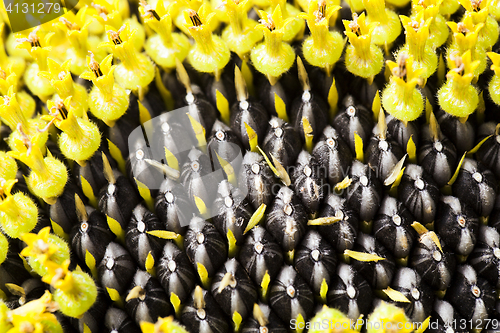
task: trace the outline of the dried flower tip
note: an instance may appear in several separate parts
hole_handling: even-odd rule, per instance
[[[269,15],[268,14],[267,19],[260,19],[259,22],[260,23],[266,26],[270,31],[274,31],[276,28],[276,26],[273,20],[271,15]]]
[[[193,25],[197,27],[202,25],[202,22],[197,12],[191,9],[189,9],[187,10],[190,18]]]
[[[145,14],[144,16],[154,17],[156,20],[160,21],[161,19],[157,12],[153,9],[151,5],[150,5],[144,0],[140,0],[140,5],[144,8]]]
[[[406,71],[406,62],[408,58],[408,56],[406,53],[402,53],[398,58],[398,66],[393,68],[392,73],[393,75],[397,77],[402,78],[406,77],[407,72]]]
[[[412,20],[409,25],[411,27],[416,31],[418,31],[421,26],[424,22],[423,21],[419,22],[414,20]]]
[[[459,22],[457,25],[457,29],[459,33],[465,34],[469,32],[469,31],[466,26],[463,22]]]
[[[60,22],[64,23],[69,30],[78,30],[81,28],[76,24],[71,22],[67,19],[63,17],[59,18]]]
[[[94,3],[93,2],[91,6],[96,10],[99,15],[105,14],[103,15],[108,15],[109,13],[107,9],[103,6]]]
[[[40,41],[38,36],[37,33],[38,29],[39,31],[39,27],[36,27],[28,36],[28,38],[23,38],[17,39],[17,42],[21,42],[19,43],[25,42],[29,42],[31,45],[31,47],[41,47]]]
[[[314,14],[316,17],[316,22],[320,22],[321,21],[325,18],[326,12],[326,7],[327,5],[325,0],[318,0],[318,10],[314,12]]]
[[[91,70],[92,70],[96,77],[99,77],[103,75],[103,74],[100,68],[99,64],[95,59],[95,58],[94,54],[90,51],[89,52],[90,59],[89,64],[89,66]]]
[[[116,31],[110,30],[106,32],[108,32],[112,40],[112,42],[116,45],[118,45],[122,43],[122,41],[119,35],[119,30],[118,32]]]
[[[21,134],[21,138],[23,143],[27,148],[27,156],[31,156],[30,155],[32,148],[32,143],[30,139],[26,133],[24,131],[21,123],[18,123],[17,125],[17,129],[20,134]]]
[[[0,79],[5,80],[7,76],[6,72],[2,69],[0,67]]]
[[[352,20],[349,24],[349,27],[352,31],[354,33],[358,36],[360,36],[361,35],[360,26],[358,23],[358,17],[357,13],[353,13],[352,16]]]
[[[450,59],[453,61],[454,61],[456,68],[451,69],[459,74],[460,74],[464,71],[465,67],[465,65],[462,60],[462,56],[461,58],[455,51],[455,53],[451,55]]]
[[[482,2],[482,0],[471,0],[471,4],[473,9],[475,10],[473,11],[478,11],[480,10],[480,6]]]

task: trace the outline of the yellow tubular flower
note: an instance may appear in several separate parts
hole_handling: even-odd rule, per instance
[[[196,43],[190,51],[187,58],[190,63],[197,71],[214,74],[218,80],[223,69],[230,60],[230,52],[226,44],[220,37],[213,35],[210,26],[211,21],[215,18],[215,13],[210,11],[208,6],[205,4],[200,7],[199,13],[189,9],[184,12],[184,18],[191,23],[188,26],[189,32],[194,39]]]
[[[301,39],[305,28],[305,22],[296,16],[301,12],[295,7],[289,3],[285,0],[270,0],[271,6],[266,11],[269,15],[273,15],[274,12],[279,5],[281,11],[283,20],[291,19],[291,22],[287,24],[284,28],[283,37],[283,41],[290,42],[297,38],[297,39]]]
[[[136,30],[136,33],[131,38],[132,43],[138,51],[142,50],[146,37],[145,29],[142,24],[138,21],[136,16],[129,17],[129,14],[125,15],[122,11],[124,3],[128,3],[128,1],[116,0],[94,0],[91,6],[95,9],[94,18],[105,27],[108,26],[115,30],[120,29],[124,24],[128,24],[131,30]],[[109,28],[105,28],[105,30],[109,30]]]
[[[489,15],[490,8],[488,0],[459,0],[460,3],[466,10],[463,21],[468,17],[471,17],[473,25],[483,24],[483,28],[479,30],[478,37],[477,46],[491,51],[491,49],[498,39],[499,35],[499,27],[497,21]]]
[[[22,139],[16,139],[14,143],[14,150],[7,152],[10,156],[15,158],[27,165],[31,170],[29,175],[26,180],[28,187],[33,194],[42,199],[49,204],[53,204],[58,196],[62,194],[68,178],[67,170],[64,164],[50,155],[44,158],[41,149],[32,142],[37,142],[37,134],[34,138],[30,138],[21,130],[21,126],[18,126],[18,131],[21,132]]]
[[[197,12],[204,12],[207,14],[215,11],[214,10],[209,1],[199,0],[178,0],[176,1],[172,0],[171,4],[169,4],[173,21],[177,28],[182,31],[185,35],[190,36],[189,28],[192,24],[190,17],[186,16],[185,12],[191,10]],[[217,13],[210,21],[205,23],[208,27],[211,32],[212,32],[218,28],[220,22],[217,18]],[[201,9],[203,5],[205,8]]]
[[[370,82],[381,70],[384,62],[382,51],[376,45],[371,43],[371,37],[378,23],[374,22],[367,25],[365,15],[363,12],[359,17],[355,14],[353,14],[353,20],[351,21],[344,20],[345,33],[349,39],[349,44],[346,49],[345,62],[346,68],[352,73],[356,75],[368,79]]]
[[[75,161],[83,167],[86,161],[91,158],[100,146],[101,136],[98,127],[85,116],[84,118],[76,117],[74,109],[71,105],[71,101],[72,97],[68,97],[65,101],[59,100],[54,101],[50,100],[47,103],[50,115],[42,117],[54,124],[63,132],[59,135],[58,144],[61,151],[66,158]]]
[[[19,91],[20,77],[12,69],[12,63],[6,69],[0,68],[0,95],[7,95],[10,87],[12,86],[13,92],[17,94],[18,98],[19,105],[24,116],[28,119],[34,116],[36,104],[32,96],[23,90]]]
[[[264,32],[264,42],[252,49],[251,54],[251,60],[254,66],[258,71],[267,76],[271,85],[275,84],[281,75],[288,71],[295,61],[295,53],[292,47],[283,41],[283,37],[286,27],[293,19],[283,19],[281,11],[281,6],[277,6],[272,15],[270,15],[263,11],[258,11],[262,18],[257,28]]]
[[[127,111],[129,103],[129,96],[125,89],[115,83],[114,75],[115,65],[111,66],[113,56],[109,55],[99,64],[94,58],[92,52],[87,60],[89,71],[84,72],[80,77],[87,80],[92,80],[94,86],[89,94],[89,99],[88,99],[90,110],[94,116],[106,123],[109,127],[114,126],[115,122]]]
[[[414,20],[418,16],[420,12],[423,12],[423,20],[426,21],[431,18],[431,23],[429,27],[429,35],[427,43],[432,49],[436,49],[445,43],[448,37],[449,33],[449,29],[447,25],[444,17],[439,12],[440,5],[443,0],[412,0],[412,14],[410,18]]]
[[[189,40],[184,34],[172,33],[172,20],[169,11],[165,9],[163,1],[157,2],[156,9],[147,4],[145,0],[141,0],[141,5],[139,8],[146,25],[157,33],[147,39],[145,46],[146,53],[159,65],[166,71],[170,71],[176,67],[176,59],[182,62],[186,57],[191,47]]]
[[[5,69],[11,67],[12,72],[16,73],[19,78],[23,75],[26,65],[24,58],[13,56],[8,56],[5,50],[5,44],[4,46],[5,39],[1,37],[0,42],[0,68]],[[5,31],[5,23],[0,23],[0,35],[4,37]]]
[[[493,70],[495,74],[492,78],[489,84],[488,89],[490,96],[490,97],[494,102],[495,104],[500,105],[500,55],[497,53],[490,52],[489,51],[488,56],[491,60],[493,64],[491,66],[491,70]]]
[[[300,7],[304,12],[308,12],[310,4],[315,2],[316,4],[317,0],[299,0],[297,1]],[[334,8],[341,5],[341,1],[337,0],[326,0],[326,6],[329,8]],[[334,11],[330,17],[329,18],[329,25],[331,26],[335,26],[338,15],[338,11]],[[354,10],[352,11],[358,11],[356,10],[352,9]],[[349,3],[353,1],[348,2]]]
[[[474,76],[477,77],[485,71],[487,62],[485,50],[477,45],[479,32],[483,29],[484,23],[474,24],[471,16],[466,16],[463,21],[458,23],[454,22],[447,22],[448,25],[453,33],[453,42],[447,50],[447,57],[446,57],[448,68],[452,68],[454,60],[450,58],[455,54],[461,55],[468,51],[470,51],[472,61],[480,61],[474,72]]]
[[[88,108],[87,98],[88,99],[86,88],[75,83],[72,78],[70,69],[71,67],[72,59],[70,58],[61,64],[49,57],[47,60],[48,67],[48,71],[42,71],[38,74],[48,80],[57,92],[58,97],[65,99],[72,96],[71,103],[71,107],[78,117],[83,117]]]
[[[460,56],[456,53],[450,57],[452,61],[451,64],[453,66],[447,75],[447,81],[438,92],[438,101],[442,109],[454,116],[459,117],[466,117],[474,112],[479,102],[478,92],[474,86],[471,83],[474,77],[474,73],[479,65],[479,61],[471,61],[471,52],[469,50]]]
[[[372,42],[379,46],[384,46],[387,51],[396,38],[400,35],[402,29],[398,15],[393,11],[385,7],[385,0],[363,0],[363,2],[367,12],[366,21],[368,25],[372,23],[378,23],[373,32],[372,37]]]
[[[48,138],[48,133],[43,133],[39,134],[37,128],[45,126],[45,122],[39,118],[35,118],[31,119],[27,118],[22,110],[16,93],[14,93],[14,88],[11,86],[8,91],[7,95],[1,96],[0,99],[0,117],[5,125],[7,125],[12,131],[9,137],[8,142],[10,148],[14,150],[15,141],[23,137],[18,129],[19,125],[27,135],[31,137],[36,137],[34,142],[42,152],[45,152],[45,145]]]
[[[418,118],[422,113],[424,106],[424,101],[420,91],[415,87],[423,82],[421,76],[424,69],[415,66],[414,57],[403,52],[401,52],[398,57],[397,62],[387,61],[387,65],[392,74],[390,82],[382,92],[382,104],[385,110],[394,117],[404,122],[412,121]]]
[[[329,31],[329,24],[331,16],[339,10],[339,6],[328,7],[326,0],[310,1],[308,13],[304,13],[299,16],[306,20],[312,35],[303,41],[302,47],[302,51],[306,60],[312,65],[318,67],[323,68],[329,76],[335,64],[339,59],[343,51],[344,41],[340,33],[333,31]]]
[[[52,301],[52,296],[49,291],[46,291],[44,295],[40,298],[29,302],[22,306],[11,311],[8,315],[11,319],[12,328],[6,332],[9,333],[27,333],[25,332],[38,333],[50,332],[53,333],[62,333],[63,331],[61,326],[57,320],[56,316],[52,312],[56,311],[58,307],[56,303]]]
[[[17,181],[16,179],[0,179],[0,225],[3,231],[9,236],[13,238],[19,238],[24,234],[33,230],[38,221],[38,209],[33,200],[22,192],[16,192],[13,196],[11,193],[12,188]]]
[[[436,71],[438,63],[437,55],[427,42],[429,35],[429,28],[433,19],[431,18],[424,21],[424,12],[422,11],[413,19],[411,19],[402,15],[400,17],[405,29],[406,43],[399,52],[404,52],[413,57],[413,66],[417,69],[422,69],[421,75],[423,79],[427,79]]]
[[[145,54],[137,52],[132,43],[133,37],[137,30],[130,30],[130,24],[124,24],[120,29],[116,30],[109,26],[106,27],[107,34],[109,42],[100,43],[100,47],[109,47],[116,58],[118,58],[121,62],[115,69],[114,73],[116,81],[124,88],[133,90],[144,89],[153,81],[155,73],[155,69],[154,65],[151,61]]]
[[[37,257],[43,265],[52,256],[58,252],[59,247],[49,241],[50,227],[45,227],[38,232],[38,234],[28,233],[22,234],[21,239],[28,245],[21,252],[20,254],[25,257]]]
[[[93,305],[97,298],[97,288],[92,278],[87,274],[81,271],[69,271],[68,267],[71,261],[68,259],[61,265],[48,261],[47,264],[48,272],[41,280],[49,284],[55,289],[53,293],[54,300],[59,304],[59,310],[65,315],[76,318],[80,317]]]
[[[35,61],[29,65],[24,73],[24,80],[30,91],[39,97],[44,101],[56,91],[47,79],[38,75],[39,71],[48,71],[47,60],[49,54],[51,53],[52,49],[50,45],[50,40],[54,33],[47,33],[43,39],[43,41],[37,34],[39,29],[35,28],[27,37],[23,37],[23,35],[18,34],[18,43],[17,47],[19,48],[26,49],[34,59]]]
[[[226,43],[229,49],[233,52],[237,53],[240,58],[244,59],[258,41],[259,42],[263,37],[261,30],[255,29],[257,22],[248,18],[249,3],[250,5],[252,0],[244,0],[240,1],[236,0],[227,0],[224,5],[224,11],[228,17],[229,25],[222,31],[222,38]]]

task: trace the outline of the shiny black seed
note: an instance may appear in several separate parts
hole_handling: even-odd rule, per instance
[[[404,203],[407,208],[412,214],[416,220],[424,224],[429,223],[433,221],[436,213],[440,192],[436,184],[430,175],[425,172],[421,166],[410,164],[406,168],[398,188],[398,199]]]
[[[342,198],[334,193],[331,193],[320,211],[319,217],[338,217],[339,221],[329,225],[319,226],[318,229],[323,238],[330,242],[337,252],[343,253],[345,249],[352,249],[356,239],[359,227],[359,218],[355,211],[348,206],[346,200]]]
[[[156,230],[163,230],[163,225],[156,216],[156,215],[150,212],[146,207],[139,203],[134,209],[132,213],[132,217],[128,225],[125,236],[125,245],[136,262],[141,269],[145,269],[145,265],[149,252],[155,261],[160,257],[165,241],[162,239],[147,233]]]
[[[273,237],[263,227],[257,226],[250,230],[240,250],[239,257],[239,261],[246,270],[255,283],[255,284],[260,285],[265,274],[268,273],[272,281],[278,273],[283,263],[283,255],[280,247],[275,241]]]
[[[359,233],[354,248],[355,251],[376,255],[385,259],[383,260],[367,262],[359,261],[351,258],[351,264],[365,279],[372,287],[374,289],[384,289],[388,287],[396,269],[394,258],[391,253],[372,236],[364,233]]]
[[[171,314],[172,310],[169,300],[169,298],[158,281],[145,271],[137,270],[137,271],[129,288],[127,299],[130,297],[130,293],[136,286],[138,291],[136,296],[125,302],[125,309],[138,326],[140,322],[145,321],[155,323],[159,317],[165,317]]]
[[[401,267],[396,272],[393,278],[391,285],[392,288],[402,293],[411,303],[398,303],[398,305],[404,308],[406,314],[411,321],[416,322],[423,322],[431,313],[434,300],[434,295],[431,288],[424,282],[423,282],[421,277],[413,268]]]
[[[347,204],[355,211],[359,212],[359,216],[362,221],[372,221],[374,218],[380,206],[383,196],[383,189],[382,184],[378,178],[376,172],[371,167],[356,160],[353,163],[350,172],[350,177],[352,181],[351,185],[347,188],[347,195],[346,193]]]
[[[347,175],[349,171],[352,159],[352,154],[348,146],[333,127],[327,125],[313,150],[312,155],[320,165],[320,170],[322,173],[324,168],[325,175],[329,182],[330,186],[333,186],[344,179]]]
[[[445,240],[447,245],[457,254],[464,256],[469,255],[473,249],[476,243],[479,226],[479,219],[477,215],[470,206],[462,204],[456,197],[450,196],[445,196],[440,199],[434,225],[437,233]]]
[[[227,316],[232,317],[236,311],[244,319],[252,313],[253,305],[257,300],[257,292],[255,287],[245,269],[244,269],[235,258],[229,259],[215,275],[212,284],[211,291],[214,298]]]
[[[316,295],[319,295],[323,282],[329,285],[333,277],[337,262],[336,254],[334,249],[326,240],[322,238],[318,232],[311,230],[306,235],[297,249],[294,258],[294,266],[297,271],[308,284]]]
[[[285,264],[270,289],[270,294],[269,303],[274,312],[286,323],[288,323],[293,319],[297,319],[300,314],[307,321],[313,310],[314,300],[313,293],[305,281],[296,271],[292,266],[286,266]]]
[[[408,256],[417,237],[415,230],[410,226],[415,220],[403,203],[394,198],[387,195],[382,202],[376,218],[373,223],[373,230],[375,238],[383,245],[397,258],[404,258]]]
[[[213,225],[198,217],[193,217],[185,236],[184,243],[185,251],[196,271],[198,268],[197,264],[202,264],[206,269],[209,276],[213,276],[218,269],[220,268],[227,258],[227,249],[225,240]]]
[[[301,143],[299,134],[290,124],[277,117],[272,117],[269,122],[270,126],[267,134],[264,139],[262,146],[263,151],[268,155],[274,156],[285,168],[294,164],[301,150]]]
[[[118,293],[122,294],[131,282],[136,270],[136,264],[126,249],[117,243],[111,242],[107,247],[103,258],[99,264],[98,269],[98,275],[101,285],[105,288],[110,288],[115,289]]]
[[[293,251],[299,243],[306,232],[307,222],[307,214],[299,199],[289,187],[282,187],[276,196],[274,202],[268,209],[268,213],[266,221],[266,229],[270,232],[285,251]]]
[[[351,265],[340,263],[337,267],[337,273],[330,286],[328,292],[328,306],[336,308],[346,314],[350,319],[355,320],[362,314],[366,316],[369,314],[372,309],[373,294],[370,286],[360,273]]]
[[[469,205],[481,216],[486,216],[490,214],[493,209],[496,197],[497,182],[492,172],[485,167],[482,163],[465,157],[457,178],[452,187],[453,194],[465,204]]]
[[[186,254],[179,249],[173,242],[166,242],[162,255],[158,262],[157,269],[158,279],[169,297],[173,292],[183,302],[189,295],[193,287],[196,280],[196,274]]]

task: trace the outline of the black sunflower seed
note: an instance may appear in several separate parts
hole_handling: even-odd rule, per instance
[[[293,319],[297,319],[300,315],[305,321],[311,315],[314,303],[313,293],[307,284],[295,270],[292,266],[285,266],[281,270],[276,279],[271,285],[269,303],[274,312],[286,323],[288,323]]]
[[[256,226],[250,230],[240,250],[239,257],[239,261],[256,284],[260,285],[266,273],[266,271],[272,281],[278,273],[283,263],[283,255],[280,247],[266,229],[260,226]]]
[[[411,226],[414,220],[411,214],[403,203],[392,197],[386,196],[383,200],[377,216],[373,224],[374,237],[383,245],[397,258],[404,258],[410,255],[409,254],[417,235],[415,231]]]
[[[257,292],[250,278],[245,270],[236,259],[232,258],[227,261],[215,275],[212,284],[211,291],[214,298],[227,316],[232,317],[236,311],[244,320],[250,314],[253,308],[253,304],[257,301]]]
[[[262,148],[266,154],[274,156],[282,166],[287,167],[293,165],[301,150],[301,143],[299,135],[290,124],[277,117],[272,117],[269,122],[270,126],[262,144]]]
[[[478,277],[476,272],[472,266],[468,265],[462,265],[458,267],[451,286],[445,295],[447,299],[462,316],[471,324],[469,328],[482,328],[486,322],[485,319],[489,317],[492,313],[494,308],[496,293],[493,287],[485,279]]]
[[[356,260],[351,258],[351,264],[365,279],[374,289],[384,289],[388,287],[396,269],[396,264],[391,253],[372,236],[364,233],[359,233],[354,248],[355,251],[375,255],[384,259],[382,260],[366,262]]]
[[[165,317],[172,313],[172,309],[169,300],[159,281],[146,272],[141,270],[137,270],[128,291],[125,306],[126,310],[138,326],[140,322],[145,321],[155,323],[159,317]]]
[[[183,302],[189,295],[193,287],[196,280],[196,275],[190,262],[186,254],[179,249],[173,242],[166,242],[162,255],[158,262],[157,269],[158,279],[169,297],[173,293]]]
[[[242,243],[244,239],[243,234],[252,215],[253,211],[251,204],[245,197],[240,188],[232,186],[228,181],[224,180],[219,185],[217,193],[217,197],[214,202],[213,209],[213,213],[216,214],[213,218],[213,222],[218,231],[223,235],[227,235],[228,231],[230,230],[238,243]]]
[[[429,174],[426,173],[421,166],[410,164],[406,168],[398,188],[398,199],[403,202],[407,208],[412,214],[415,219],[425,224],[429,223],[433,221],[436,213],[438,201],[440,193],[437,185]]]
[[[479,219],[477,215],[470,206],[462,204],[458,198],[451,196],[445,196],[440,199],[434,226],[437,232],[442,238],[446,240],[446,244],[458,255],[466,256],[470,254],[476,243],[479,226]]]
[[[103,258],[98,267],[98,275],[101,285],[105,288],[111,288],[116,290],[119,294],[123,294],[127,286],[129,286],[136,271],[136,265],[133,259],[130,255],[127,250],[117,243],[111,242],[107,247]]]
[[[197,264],[202,264],[206,269],[209,276],[213,276],[218,269],[220,268],[227,258],[227,249],[225,240],[216,229],[213,224],[207,222],[199,217],[193,217],[185,236],[184,243],[186,253],[196,271],[198,269]]]
[[[268,215],[266,221],[266,229],[270,232],[285,251],[291,251],[295,249],[306,232],[307,218],[306,212],[299,199],[289,187],[282,187],[276,196],[274,201],[268,211]]]
[[[143,205],[139,204],[134,209],[132,213],[132,217],[128,225],[125,236],[125,244],[130,253],[140,268],[145,268],[145,265],[149,252],[155,261],[159,258],[165,242],[164,240],[148,233],[148,232],[163,229],[163,225],[156,216],[156,215],[152,213]]]
[[[347,175],[349,171],[352,159],[352,155],[351,151],[338,132],[332,126],[327,126],[323,131],[323,133],[319,139],[313,150],[312,155],[320,165],[321,171],[324,171],[331,187],[344,179]]]
[[[466,157],[463,162],[457,178],[452,187],[453,193],[462,203],[469,205],[481,216],[488,216],[493,209],[496,197],[497,182],[492,172],[485,167],[482,163]]]
[[[411,302],[407,303],[406,302],[398,303],[398,305],[404,308],[406,314],[411,322],[423,322],[431,313],[433,307],[434,295],[431,288],[424,282],[423,282],[421,277],[413,268],[401,267],[395,272],[391,286],[394,290],[399,291]]]
[[[291,176],[295,193],[301,200],[302,204],[309,214],[313,214],[317,212],[322,201],[324,193],[323,180],[325,172],[321,170],[321,165],[306,151],[302,151],[299,155],[293,172]]]
[[[355,320],[362,314],[366,316],[372,309],[373,294],[370,285],[352,265],[348,265],[344,263],[340,263],[337,267],[336,275],[331,284],[328,293],[328,305],[337,309],[347,315],[350,319]]]
[[[323,282],[329,285],[335,271],[337,260],[335,251],[332,247],[326,240],[322,238],[318,232],[311,230],[306,235],[298,247],[294,260],[294,266],[297,271],[309,285],[315,294],[319,296]]]
[[[331,193],[328,197],[320,211],[319,217],[336,217],[340,220],[332,224],[328,225],[322,225],[317,228],[322,237],[330,242],[337,252],[342,253],[347,249],[352,249],[356,239],[359,227],[359,217],[351,207],[347,204],[346,200],[342,198],[334,193]]]
[[[239,183],[246,187],[248,191],[247,197],[255,209],[256,209],[262,204],[270,205],[280,186],[276,181],[276,179],[272,171],[261,154],[251,152],[247,152],[244,157],[239,178]]]

